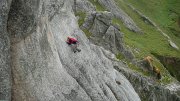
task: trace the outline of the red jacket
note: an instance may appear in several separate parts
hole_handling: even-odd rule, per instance
[[[67,43],[70,44],[75,44],[79,41],[77,39],[68,37],[67,39]]]

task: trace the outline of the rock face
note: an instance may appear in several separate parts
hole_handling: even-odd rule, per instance
[[[90,38],[91,41],[97,45],[102,46],[106,49],[109,50],[115,54],[118,54],[120,51],[127,59],[131,60],[134,59],[134,56],[132,52],[125,47],[123,39],[123,33],[120,32],[120,29],[118,25],[114,25],[110,22],[112,22],[113,14],[110,12],[104,11],[102,12],[93,12],[90,14],[88,14],[83,25],[82,24],[81,29],[85,29],[90,31],[92,34]]]
[[[114,17],[121,19],[124,24],[129,30],[139,33],[141,33],[141,30],[128,15],[116,5],[114,0],[98,0],[95,2],[98,2],[100,4],[109,11],[111,12]],[[77,10],[80,11],[92,12],[95,11],[95,7],[87,0],[77,0]]]
[[[83,32],[78,28],[77,21],[72,9],[74,2],[73,0],[13,0],[10,8],[10,1],[1,0],[0,11],[5,15],[1,15],[2,23],[0,23],[0,30],[1,34],[0,41],[2,44],[0,52],[1,68],[2,73],[0,73],[1,79],[0,88],[0,100],[25,101],[121,101],[140,101],[139,97],[130,83],[124,76],[113,68],[113,63],[104,54],[104,49],[90,43]],[[80,44],[81,53],[73,53],[70,47],[65,43],[67,36],[76,36],[77,34]],[[7,29],[9,33],[9,38],[8,36]],[[72,33],[76,30],[76,33]],[[10,86],[12,81],[12,87]]]
[[[0,77],[0,100],[17,101],[139,101],[141,100],[131,84],[132,83],[139,94],[138,87],[132,82],[133,80],[125,73],[129,73],[128,71],[124,72],[114,68],[118,64],[119,68],[127,67],[119,61],[118,63],[114,62],[116,60],[115,55],[103,48],[95,45],[90,42],[85,35],[79,28],[77,24],[77,19],[74,15],[74,10],[79,9],[73,6],[80,3],[87,6],[79,6],[79,8],[84,8],[85,11],[92,7],[85,0],[83,4],[80,0],[73,0],[6,0],[0,0],[0,69],[1,70]],[[99,37],[103,35],[105,43],[109,43],[107,48],[117,45],[116,41],[121,44],[122,38],[122,33],[120,33],[118,28],[110,23],[112,13],[105,12],[101,13],[89,13],[96,17],[92,17],[94,25],[89,28],[94,32],[98,29],[97,25],[103,26],[101,30],[93,36]],[[67,36],[78,36],[78,40],[80,41],[80,45],[81,53],[73,53],[70,47],[65,43]],[[169,101],[178,100],[176,95],[171,96],[170,92],[166,93],[161,92],[163,94],[156,97],[158,98],[149,101],[159,101],[158,97],[160,96],[161,100],[167,99],[166,95],[170,95],[168,98]],[[111,51],[115,51],[120,49],[113,48]],[[131,83],[125,78],[128,77]],[[138,82],[139,86],[142,82]],[[127,76],[125,77],[122,73],[123,73]],[[145,86],[143,85],[139,87]]]
[[[99,12],[93,11],[94,12],[87,13],[84,24],[81,27],[81,29],[85,30],[89,30],[91,33],[92,34],[90,38],[89,38],[94,44],[99,45],[110,51],[114,53],[121,52],[126,58],[131,60],[134,59],[134,56],[130,50],[126,49],[123,41],[123,34],[120,29],[117,25],[113,25],[111,22],[113,15],[111,12],[103,11]],[[175,91],[171,91],[169,88],[167,89],[161,85],[157,86],[156,83],[149,82],[149,79],[145,78],[142,76],[132,72],[129,72],[129,71],[125,69],[125,70],[121,68],[121,70],[117,69],[118,71],[123,73],[130,81],[133,85],[143,101],[159,101],[163,100],[164,101],[175,100],[179,101],[179,95],[176,94],[178,93],[172,93]],[[109,56],[111,60],[116,60],[114,55],[107,55],[106,53],[107,58]],[[174,88],[178,88],[177,92],[178,91],[180,90],[177,86],[174,86]],[[135,60],[131,61],[136,63],[137,61]],[[112,56],[113,58],[113,59],[111,58]],[[121,67],[121,66],[122,65],[118,66]],[[176,84],[179,85],[179,84],[180,83]]]
[[[8,13],[10,8],[11,2],[11,0],[1,0],[0,3],[0,100],[10,100],[11,98],[11,74],[10,61],[11,63],[10,58],[10,42],[9,37],[7,31],[7,25]]]
[[[37,20],[38,16],[39,2],[41,1],[37,0],[26,1],[22,0],[12,0],[12,3],[11,8],[9,13],[8,24],[8,31],[11,37],[11,41],[16,42],[20,41],[25,38],[33,32],[36,28],[35,29],[38,19]]]
[[[116,5],[114,0],[98,0],[98,2],[111,12],[115,17],[121,19],[126,27],[132,31],[139,33],[141,33],[141,30],[134,22],[120,7],[119,9],[117,5]]]
[[[133,72],[130,70],[126,68],[122,68],[117,66],[120,64],[117,64],[117,65],[113,67],[118,71],[124,74],[129,80],[141,98],[142,101],[180,101],[180,92],[179,94],[180,89],[179,82],[177,83],[171,84],[166,87],[160,86],[162,85],[157,85],[156,83],[149,79]],[[121,63],[120,65],[122,65]]]
[[[89,12],[95,11],[97,9],[87,0],[73,0],[75,1],[75,5],[74,9],[76,9],[76,11]]]

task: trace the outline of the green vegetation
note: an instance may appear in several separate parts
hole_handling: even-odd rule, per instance
[[[129,62],[127,62],[128,67],[133,70],[134,70],[139,73],[143,74],[145,76],[151,76],[152,75],[149,71],[145,71],[139,67],[138,67],[135,65]]]
[[[84,12],[78,12],[74,15],[79,17],[78,22],[79,26],[81,26],[84,22],[86,15],[86,13]]]
[[[141,12],[147,16],[152,20],[166,33],[173,39],[180,48],[180,0],[123,0],[129,3],[139,10]]]
[[[150,76],[150,72],[146,71],[142,71],[144,70],[139,67],[133,64],[123,56],[124,55],[120,53],[116,55],[116,57],[117,59],[125,61],[130,69],[134,70],[136,72],[141,74],[145,76]]]
[[[83,31],[86,35],[88,38],[92,35],[91,31],[90,33],[88,29],[84,29]]]
[[[179,63],[180,58],[170,57],[161,56],[157,54],[153,53],[154,57],[155,55],[165,67],[166,69],[167,67],[167,69],[172,76],[178,78],[176,79],[180,81],[180,76],[179,72],[180,70],[179,65],[180,67],[180,61]]]
[[[137,57],[140,58],[147,56],[147,55],[152,53],[152,52],[156,53],[161,54],[161,55],[180,56],[180,52],[173,49],[169,46],[169,43],[168,43],[166,38],[162,35],[153,27],[149,25],[147,25],[140,20],[139,23],[142,23],[144,34],[138,34],[131,31],[127,29],[119,19],[114,18],[113,21],[113,23],[118,23],[121,27],[121,32],[125,33],[124,35],[125,43],[131,47],[132,48],[137,48],[141,51],[139,52],[134,52]]]
[[[99,11],[105,11],[106,9],[100,4],[99,4],[98,0],[89,0],[92,4],[96,6],[96,10]]]
[[[141,58],[148,55],[148,54],[155,53],[165,56],[169,56],[180,57],[180,51],[178,51],[174,49],[171,47],[170,46],[166,38],[154,27],[145,23],[137,13],[136,13],[131,9],[123,2],[122,2],[119,0],[115,0],[120,7],[132,18],[137,25],[141,28],[144,33],[145,34],[138,34],[131,31],[126,28],[123,24],[121,20],[115,18],[113,19],[113,23],[117,23],[121,26],[121,30],[124,34],[125,32],[125,43],[131,47],[135,49],[136,48],[137,48],[141,51],[135,55],[140,58]]]
[[[180,57],[180,51],[178,51],[172,48],[169,44],[166,37],[165,37],[154,27],[144,22],[142,18],[122,1],[123,0],[115,0],[118,5],[119,6],[127,13],[142,30],[144,34],[139,34],[131,31],[127,28],[126,28],[121,20],[116,18],[113,18],[112,23],[117,24],[119,24],[121,28],[121,32],[125,33],[124,34],[124,36],[125,44],[131,47],[133,52],[136,56],[137,58],[141,59],[149,55],[153,57],[154,57],[155,60],[153,63],[153,65],[159,68],[163,77],[162,76],[161,83],[166,84],[170,83],[173,79],[172,78],[162,64],[155,58],[152,53],[155,53],[164,56]],[[145,76],[152,76],[152,74],[151,73],[147,71],[143,71],[142,69],[131,63],[128,60],[124,59],[126,58],[121,54],[120,53],[116,55],[117,58],[126,62],[128,66],[129,67],[133,70]],[[104,7],[99,4],[97,0],[89,0],[92,4],[96,6],[96,10],[98,11],[102,11],[106,10]],[[78,12],[76,15],[80,17],[78,22],[80,26],[84,23],[84,21],[86,14],[82,12]],[[89,37],[93,34],[87,29],[83,30],[87,37]],[[176,39],[175,37],[176,42],[180,42],[177,38]],[[175,38],[173,37],[171,36],[173,40]],[[180,43],[178,45],[180,48]],[[129,0],[127,1],[131,1],[133,0]]]
[[[168,84],[172,82],[174,80],[168,76],[165,75],[161,81],[163,84]]]
[[[159,68],[163,76],[162,80],[161,78],[161,83],[166,84],[172,82],[173,79],[172,78],[159,60],[155,59],[155,58],[152,53],[155,53],[164,56],[180,57],[180,51],[178,51],[172,48],[169,44],[166,38],[154,27],[144,22],[140,16],[130,8],[123,2],[120,0],[114,0],[117,2],[118,6],[120,6],[134,21],[142,30],[144,34],[139,34],[131,31],[127,28],[124,25],[122,21],[116,18],[113,18],[112,23],[117,24],[119,24],[121,28],[121,32],[125,33],[124,34],[124,37],[125,43],[131,47],[137,58],[141,59],[149,55],[153,57],[154,57],[155,61],[154,60],[153,65]],[[145,75],[149,75],[148,73],[137,67],[132,64],[128,63],[127,63],[130,68]],[[117,58],[122,59],[122,57],[121,56],[117,56]],[[137,50],[139,51],[136,51]]]
[[[162,64],[159,60],[155,59],[155,56],[153,59],[155,60],[151,63],[153,63],[153,66],[157,67],[161,72],[161,74],[163,77],[161,80],[161,81],[163,84],[167,84],[173,81],[173,80],[171,76]]]
[[[116,58],[120,60],[121,60],[125,59],[124,55],[123,55],[120,53],[116,55]]]
[[[84,22],[86,15],[86,13],[84,12],[78,12],[74,15],[79,17],[78,21],[78,25],[81,26]],[[92,35],[91,31],[90,33],[88,29],[84,29],[83,31],[86,35],[88,38]]]
[[[179,65],[175,64],[177,65],[171,64],[164,64],[165,66],[173,77],[178,78],[176,79],[180,81],[180,76],[179,72],[180,68],[179,70]]]
[[[157,83],[168,84],[172,82],[174,80],[168,72],[160,62],[155,58],[152,59],[155,61],[152,62],[153,66],[157,67],[161,72],[162,78],[159,82],[159,80],[157,80]],[[125,62],[131,70],[133,70],[137,73],[138,73],[147,77],[155,77],[155,73],[154,75],[153,73],[149,71],[145,71],[139,67],[133,64],[128,60],[120,53],[116,55],[116,58],[120,60],[125,61]]]

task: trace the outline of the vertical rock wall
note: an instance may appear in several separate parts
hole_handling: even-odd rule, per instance
[[[8,28],[9,38],[11,42],[3,47],[8,47],[8,50],[2,51],[3,56],[7,57],[7,58],[1,60],[6,61],[7,66],[2,66],[8,70],[12,69],[12,90],[13,91],[7,90],[10,93],[4,93],[3,97],[7,97],[5,99],[15,101],[114,101],[118,100],[127,101],[140,101],[139,97],[127,79],[120,73],[113,69],[113,63],[108,59],[104,56],[103,49],[90,43],[84,34],[79,28],[77,24],[77,20],[73,13],[72,6],[75,2],[72,0],[13,0],[9,14],[7,12],[8,18],[3,19],[4,23],[4,27],[3,29]],[[67,36],[72,36],[77,37],[80,42],[81,53],[73,53],[70,47],[65,43]],[[6,77],[4,82],[7,86],[5,87],[7,88],[11,86],[6,83],[7,78],[11,81],[10,77],[4,75],[0,77]],[[10,75],[11,73],[7,72],[3,72]],[[9,53],[9,51],[9,47],[12,49]],[[12,93],[12,96],[8,95],[8,94]],[[11,62],[10,59],[8,56],[11,56]]]
[[[11,62],[10,57],[10,42],[9,37],[7,31],[7,25],[8,13],[10,8],[11,2],[11,0],[0,0],[0,100],[11,100],[11,75],[10,60]]]

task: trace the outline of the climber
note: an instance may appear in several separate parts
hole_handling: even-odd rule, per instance
[[[77,48],[79,44],[79,42],[76,38],[68,37],[66,43],[71,46],[72,49],[75,54],[78,50],[79,53],[81,50]]]

